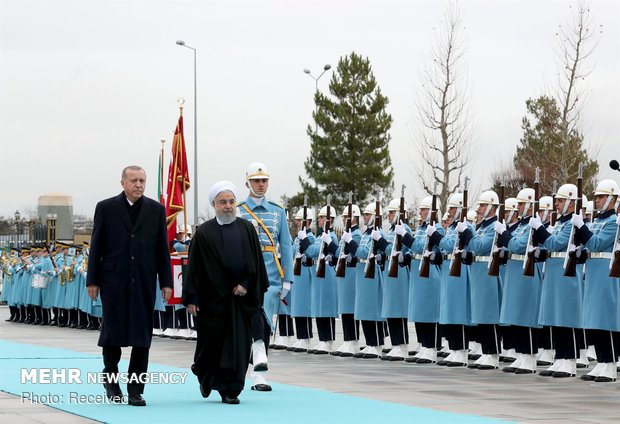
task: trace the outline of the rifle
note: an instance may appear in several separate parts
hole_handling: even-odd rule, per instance
[[[340,256],[337,263],[336,271],[335,275],[340,278],[344,278],[346,274],[346,260],[347,256],[344,252],[345,248],[345,243],[341,241],[340,250]],[[349,192],[349,197],[347,215],[346,232],[350,232],[352,225],[352,219],[353,215],[352,206],[352,192]]]
[[[316,273],[316,277],[321,278],[325,278],[325,267],[326,265],[325,254],[328,244],[326,243],[322,243],[319,255],[319,259],[317,265]],[[331,195],[327,195],[327,199],[326,216],[326,220],[323,228],[325,233],[329,234],[330,228],[331,214],[330,216],[331,208]]]
[[[566,277],[576,277],[576,271],[577,259],[576,250],[572,251],[570,250],[571,245],[575,246],[576,228],[572,226],[564,262],[564,271],[563,275]],[[577,182],[577,196],[574,213],[581,213],[583,193],[582,194],[583,180],[583,164],[579,164]]]
[[[501,262],[501,246],[499,240],[499,236],[496,231],[494,235],[493,246],[493,250],[491,255],[491,259],[488,265],[488,275],[496,277],[499,276],[499,270]],[[505,210],[505,186],[502,184],[500,187],[499,199],[498,220],[501,219],[505,225],[505,218],[504,220]]]
[[[398,278],[398,258],[391,254],[390,258],[388,272],[388,277],[393,278]],[[401,188],[401,195],[399,209],[399,213],[396,224],[404,222],[405,218],[405,202],[404,193],[406,186],[403,184]],[[400,252],[402,248],[402,237],[396,234],[392,248],[392,253],[396,252]]]
[[[453,277],[461,277],[461,269],[462,261],[460,255],[457,259],[458,251],[463,250],[465,246],[461,242],[457,231],[457,238],[454,245],[452,259],[451,259],[449,275]],[[461,209],[460,222],[465,222],[468,209],[468,187],[469,177],[465,177],[464,187],[463,194],[463,205]]]
[[[375,277],[376,261],[375,257],[377,253],[377,249],[376,244],[373,239],[369,251],[365,268],[365,278],[373,279]],[[380,230],[382,226],[381,207],[380,205],[379,194],[377,194],[376,199],[375,211],[374,224],[374,230]]]
[[[430,274],[430,256],[424,256],[420,263],[419,276],[423,278],[429,278]],[[435,183],[434,190],[432,198],[432,202],[431,215],[429,225],[435,225],[437,221],[437,183]],[[425,252],[431,249],[430,242],[430,237],[426,236]]]
[[[536,245],[533,235],[533,229],[529,227],[528,241],[527,246],[531,247],[527,253],[526,258],[523,264],[523,276],[533,277],[535,274],[535,252],[533,249]],[[537,166],[534,184],[534,201],[533,206],[532,217],[538,216],[539,205],[540,191],[540,180],[539,182],[540,174],[540,170]]]
[[[301,275],[302,263],[302,256],[300,252],[298,252],[298,254],[295,259],[294,270],[294,274],[295,276],[299,276]],[[306,231],[307,227],[307,195],[305,195],[304,198],[303,211],[302,230]]]
[[[614,245],[613,254],[611,260],[610,258],[610,262],[609,269],[610,267],[610,272],[609,276],[613,278],[620,278],[620,225],[617,228]]]
[[[557,190],[557,182],[555,179],[553,182],[552,194],[553,202],[553,207],[552,211],[550,215],[549,225],[553,227],[556,224],[557,220],[558,211],[555,209],[556,196]]]

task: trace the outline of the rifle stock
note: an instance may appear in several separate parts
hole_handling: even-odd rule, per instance
[[[429,278],[430,274],[430,256],[423,256],[422,260],[420,265],[419,276],[423,278]],[[431,216],[429,225],[435,225],[437,218],[437,200],[436,187],[432,199],[432,203]],[[427,239],[425,247],[425,252],[430,250],[431,246],[430,237],[427,236]]]
[[[449,275],[452,277],[461,277],[462,260],[460,256],[457,258],[458,253],[457,252],[462,250],[464,247],[460,240],[457,232],[457,238],[455,241],[455,246],[453,250],[453,256],[450,264],[450,268]],[[468,195],[467,182],[468,178],[466,178],[465,185],[463,193],[463,205],[460,218],[460,222],[465,222],[468,211]]]
[[[346,255],[344,254],[345,244],[341,242],[341,250],[340,248],[341,253],[337,263],[336,272],[336,277],[343,278],[346,276]],[[350,191],[349,196],[349,200],[347,214],[346,232],[350,232],[352,225],[352,194]]]
[[[389,264],[388,273],[388,277],[393,278],[397,278],[399,269],[398,261],[398,257],[391,254]],[[397,224],[404,222],[405,218],[405,201],[404,194],[405,184],[402,187],[399,209],[398,221]],[[392,248],[392,253],[396,252],[400,252],[402,248],[402,236],[396,234]]]
[[[319,255],[319,259],[317,264],[316,277],[321,278],[325,278],[325,273],[326,265],[325,254],[328,244],[323,242],[321,245],[321,247]],[[330,196],[328,195],[326,211],[326,220],[324,226],[324,232],[329,235],[331,220],[331,213]]]
[[[499,236],[496,231],[494,234],[493,247],[491,258],[488,269],[488,275],[496,277],[499,276],[499,272],[501,260],[501,247],[499,241]],[[505,210],[505,186],[501,184],[500,188],[499,199],[500,204],[498,210],[498,220],[501,219],[505,222],[504,218]]]
[[[576,273],[577,257],[576,250],[571,250],[571,245],[575,245],[575,234],[576,230],[575,226],[572,226],[567,249],[566,257],[564,263],[564,271],[563,275],[566,277],[575,277]],[[583,183],[583,167],[581,163],[579,166],[579,171],[577,181],[577,198],[575,204],[575,209],[574,213],[581,213],[583,191],[582,193]]]
[[[376,267],[376,261],[377,247],[375,242],[373,239],[369,253],[365,269],[365,278],[372,279],[375,277]],[[381,214],[381,210],[380,203],[378,195],[377,198],[375,207],[375,211],[374,228],[376,230],[380,230],[382,225]]]
[[[302,255],[298,254],[295,259],[294,268],[294,274],[295,276],[299,276],[301,275],[302,263]],[[304,202],[303,209],[303,213],[302,230],[306,231],[307,227],[307,197],[305,197]]]

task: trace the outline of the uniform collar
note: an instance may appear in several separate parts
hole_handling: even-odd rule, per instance
[[[609,217],[615,214],[615,210],[614,209],[610,209],[606,211],[597,215],[596,219],[604,219]]]
[[[497,216],[492,216],[494,217],[484,219],[480,224],[480,227],[484,228],[490,225],[496,221],[497,220]]]

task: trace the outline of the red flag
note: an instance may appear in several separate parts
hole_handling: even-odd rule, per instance
[[[175,131],[172,148],[172,154],[169,169],[166,202],[166,211],[167,217],[168,239],[170,243],[174,239],[176,234],[176,226],[177,214],[185,209],[184,200],[184,193],[189,189],[190,185],[189,175],[183,131],[183,117],[181,112]]]

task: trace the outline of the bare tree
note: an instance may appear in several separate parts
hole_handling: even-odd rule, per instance
[[[459,188],[464,172],[472,160],[471,124],[467,91],[467,73],[463,58],[465,50],[461,34],[463,29],[459,11],[455,5],[451,4],[441,20],[440,27],[435,29],[436,33],[432,37],[429,56],[421,73],[423,83],[419,95],[416,99],[417,119],[414,141],[416,157],[413,164],[423,189],[431,194],[436,183],[441,201],[441,209],[446,210],[447,197]]]

